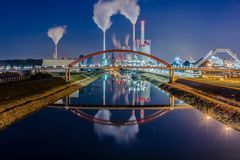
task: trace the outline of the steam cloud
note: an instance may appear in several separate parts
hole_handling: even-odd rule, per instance
[[[132,24],[135,25],[137,21],[140,14],[140,6],[138,4],[138,0],[115,0],[116,3],[118,3],[120,14],[124,15],[127,19],[129,19]]]
[[[93,19],[96,24],[103,32],[103,50],[107,49],[106,48],[106,32],[112,25],[111,17],[119,13],[127,18],[132,23],[133,27],[133,41],[135,41],[135,25],[140,14],[140,8],[138,4],[138,0],[113,0],[109,1],[99,0],[94,6],[94,12],[93,10],[94,16],[93,14]],[[103,59],[105,59],[106,55],[104,53]]]
[[[119,12],[123,15],[128,19],[130,20],[133,25],[135,25],[140,14],[140,7],[138,4],[138,0],[117,0],[109,1],[99,0],[94,6],[94,14],[93,19],[94,21],[100,29],[104,32],[110,28],[112,24],[111,17]]]
[[[118,8],[115,2],[111,1],[107,1],[99,0],[94,6],[94,14],[93,19],[94,21],[100,29],[104,32],[105,32],[110,28],[112,24],[111,17],[116,14],[118,13]]]
[[[48,31],[48,35],[53,41],[56,45],[57,45],[60,40],[66,32],[66,26],[58,26],[60,27],[50,28]]]
[[[114,33],[112,36],[112,42],[115,48],[117,49],[121,49],[122,45],[121,46],[121,41],[117,39],[116,35]],[[125,38],[125,46],[128,46],[129,45],[129,41],[130,37],[128,34]]]
[[[118,41],[115,34],[112,35],[112,40],[113,44],[116,49],[121,49],[121,43],[119,39]]]
[[[125,39],[125,45],[128,46],[129,44],[130,35],[127,35]]]
[[[48,33],[48,35],[53,41],[55,45],[55,52],[53,56],[54,59],[57,59],[57,46],[59,42],[63,36],[66,32],[66,26],[58,26],[60,27],[51,28],[49,29],[47,35]]]

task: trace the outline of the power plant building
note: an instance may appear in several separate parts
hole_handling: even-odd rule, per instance
[[[145,37],[145,21],[141,21],[141,38],[140,40],[136,40],[135,43],[137,44],[135,44],[137,51],[149,54],[151,54],[151,40],[146,40]],[[143,56],[138,56],[138,61],[139,59],[140,63],[147,63],[151,60],[147,57]]]
[[[53,59],[44,59],[42,65],[42,67],[65,67],[70,64],[74,62],[75,60],[74,59],[72,60],[66,59],[68,60],[62,59],[55,60]]]
[[[134,59],[133,58],[132,59],[133,55],[132,53],[126,53],[125,57],[125,61],[130,62]],[[129,46],[122,46],[122,49],[125,50],[131,50],[131,47]]]

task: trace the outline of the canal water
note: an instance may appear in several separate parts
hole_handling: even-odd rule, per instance
[[[115,75],[105,75],[99,80],[59,101],[55,104],[32,115],[23,119],[0,133],[0,159],[6,160],[9,159],[112,159],[215,159],[240,159],[240,133],[202,113],[147,82],[136,78],[131,79],[126,75],[113,74]],[[111,110],[104,108],[99,109],[98,106],[103,105],[135,105],[139,107],[146,105],[151,106],[157,105],[166,106],[164,109],[159,110],[137,109]],[[97,107],[95,109],[78,108],[86,106],[87,104]]]

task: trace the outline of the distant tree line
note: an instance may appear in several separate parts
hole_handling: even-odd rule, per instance
[[[42,66],[42,64],[43,60],[41,59],[27,59],[25,60],[18,59],[14,60],[0,60],[0,66],[11,66],[11,67],[15,66],[19,67],[30,66]]]

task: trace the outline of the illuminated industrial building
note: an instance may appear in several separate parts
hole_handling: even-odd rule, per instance
[[[135,44],[136,48],[137,51],[149,54],[151,54],[151,40],[146,40],[145,37],[145,21],[141,21],[141,38],[140,40],[136,40]],[[149,63],[150,62],[149,58],[142,56],[138,56],[138,60],[139,60],[141,64]]]

